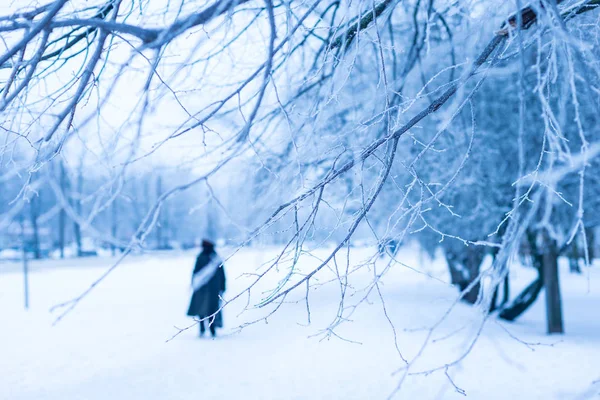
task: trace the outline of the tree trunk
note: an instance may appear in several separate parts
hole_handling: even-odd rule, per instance
[[[150,180],[152,176],[144,175],[141,188],[143,195],[143,208],[144,212],[142,212],[141,216],[141,220],[145,219],[144,218],[144,213],[148,211],[151,207],[153,202],[153,195],[151,198]],[[149,232],[147,237],[145,238],[149,238]]]
[[[533,266],[538,271],[538,277],[529,285],[515,298],[511,304],[502,308],[499,317],[509,321],[513,321],[525,312],[537,299],[544,286],[543,275],[543,258],[538,252],[536,244],[535,235],[531,232],[527,232],[528,246],[529,257]],[[506,282],[505,291],[505,300],[508,300],[508,282]]]
[[[478,300],[481,288],[481,282],[474,283],[479,275],[479,270],[485,254],[482,248],[475,246],[469,246],[459,250],[457,250],[449,247],[445,249],[445,253],[451,278],[451,283],[458,286],[461,292],[466,291],[461,299],[470,304],[475,304]]]
[[[445,252],[445,256],[448,266],[452,285],[457,285],[465,279],[463,272],[463,270],[458,261],[457,256],[454,252],[447,250]]]
[[[493,295],[491,300],[489,312],[493,312],[504,307],[508,303],[509,299],[509,276],[508,265],[504,265],[500,267],[496,267],[497,269],[502,270],[502,268],[506,268],[506,274],[502,282],[499,282],[494,289]],[[494,265],[495,265],[500,248],[494,248],[491,253],[494,259]],[[498,305],[499,290],[502,285],[503,295],[502,301]]]
[[[549,237],[547,233],[544,233],[544,243],[545,247],[543,255],[543,280],[546,293],[547,330],[549,334],[554,333],[564,333],[562,313],[561,294],[559,284],[558,261],[558,251],[556,242]]]
[[[163,248],[162,235],[162,225],[161,223],[162,209],[164,206],[164,202],[162,207],[160,207],[158,211],[159,215],[157,216],[157,220],[155,229],[156,235],[156,248],[159,250]],[[162,193],[162,178],[158,174],[156,184],[156,197],[158,201]]]
[[[498,291],[499,285],[494,288],[494,290],[493,295],[490,303],[489,310],[490,313],[495,311],[497,308],[496,304],[497,304]]]
[[[509,278],[507,273],[502,282],[499,283],[494,289],[493,295],[491,300],[489,312],[493,312],[498,309],[502,309],[509,301]],[[498,306],[498,302],[499,290],[500,286],[502,286],[503,294],[502,300]]]
[[[112,204],[111,209],[111,234],[113,241],[111,245],[111,252],[112,256],[116,256],[116,246],[114,242],[114,240],[116,240],[118,232],[118,208],[117,204],[116,199],[115,199]]]
[[[39,202],[36,196],[33,196],[30,201],[30,218],[32,229],[32,243],[34,254],[34,259],[40,259],[41,257],[40,245],[39,230],[37,221],[39,212],[38,208]]]
[[[520,293],[510,305],[502,309],[498,316],[501,318],[510,321],[514,320],[524,313],[536,300],[543,287],[543,282],[540,275],[535,280]]]
[[[66,212],[63,206],[59,213],[59,242],[60,258],[64,260],[64,252],[66,243]],[[60,186],[62,194],[65,198],[68,198],[67,191],[67,180],[66,171],[63,163],[61,160],[60,165]]]
[[[587,248],[589,259],[590,264],[592,264],[593,260],[595,257],[595,229],[592,227],[587,227],[589,228],[585,228],[585,232],[587,241]]]
[[[499,308],[503,308],[506,304],[508,304],[510,297],[510,285],[509,274],[508,271],[504,279],[503,292],[503,297],[502,301]]]
[[[575,273],[581,274],[581,269],[579,265],[579,259],[574,257],[569,257],[569,262],[570,272]]]
[[[548,333],[564,333],[563,323],[561,299],[559,283],[558,264],[558,250],[557,243],[549,237],[548,232],[542,233],[542,251],[537,248],[534,234],[528,234],[529,241],[532,251],[532,261],[538,272],[538,277],[526,288],[517,297],[510,306],[506,307],[500,312],[499,317],[506,320],[513,321],[527,310],[536,300],[542,289],[546,289],[546,304],[547,326]]]
[[[77,185],[76,191],[78,196],[75,200],[74,205],[75,211],[78,218],[81,218],[82,210],[83,183],[83,172],[81,166],[78,172],[76,185]],[[81,228],[78,222],[74,220],[74,235],[76,243],[77,251],[77,256],[81,258],[83,254],[82,247],[82,239]]]
[[[173,237],[170,226],[170,216],[169,209],[165,207],[163,210],[162,222],[163,228],[163,239],[162,237],[163,243],[165,248],[170,249],[171,249],[171,245],[170,243],[173,238]]]
[[[577,242],[577,238],[575,238],[572,242],[570,246],[570,250],[568,260],[569,258],[569,263],[570,271],[574,273],[582,273],[581,269],[579,265],[579,257],[580,259],[579,248]]]
[[[24,305],[25,309],[29,309],[29,276],[28,259],[26,250],[27,240],[25,230],[23,214],[21,214],[21,219],[20,223],[21,227],[21,240],[23,269],[24,289]]]

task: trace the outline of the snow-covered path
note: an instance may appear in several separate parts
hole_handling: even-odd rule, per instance
[[[335,338],[321,340],[323,336],[315,336],[334,319],[339,301],[339,285],[329,284],[310,294],[311,325],[307,326],[306,303],[288,304],[267,320],[228,335],[236,326],[261,316],[269,310],[263,309],[238,315],[247,300],[234,303],[225,312],[225,334],[215,340],[197,338],[195,326],[166,344],[176,329],[191,324],[184,314],[187,306],[189,275],[194,253],[129,259],[57,326],[51,327],[53,317],[47,309],[78,294],[103,271],[99,266],[40,269],[31,274],[31,310],[22,310],[22,276],[16,272],[0,273],[0,399],[22,400],[115,399],[386,399],[401,377],[403,363],[395,349],[393,331],[384,313],[376,291],[336,333],[358,344]],[[517,323],[500,325],[490,319],[473,349],[463,362],[447,371],[454,381],[472,399],[597,399],[600,389],[600,268],[592,268],[589,278],[564,273],[562,283],[567,336],[559,337],[544,336],[543,298]],[[389,273],[382,288],[387,311],[394,324],[402,355],[411,358],[417,353],[431,325],[441,317],[456,298],[454,288],[399,266]],[[433,335],[433,341],[411,372],[438,367],[457,358],[469,344],[482,316],[470,307],[459,305]],[[441,370],[432,374],[409,376],[396,399],[447,399],[462,398]],[[246,249],[227,264],[230,296],[248,281],[234,278],[273,255]],[[515,286],[524,286],[532,277],[528,270],[520,270],[513,279]],[[409,253],[402,260],[415,266],[419,258]],[[548,344],[530,348],[519,341]],[[355,279],[369,279],[368,271]],[[434,264],[427,272],[439,272]]]

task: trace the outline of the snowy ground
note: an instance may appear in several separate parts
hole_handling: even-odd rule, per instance
[[[17,265],[0,264],[0,399],[22,400],[115,399],[387,399],[402,378],[404,364],[394,345],[394,329],[401,355],[411,360],[419,351],[432,326],[444,316],[457,297],[455,289],[440,281],[397,264],[385,277],[381,290],[390,321],[386,318],[378,292],[374,290],[347,322],[333,331],[343,339],[318,335],[335,317],[339,307],[340,285],[336,282],[326,284],[310,294],[311,325],[307,325],[306,302],[286,304],[266,322],[262,321],[237,332],[236,327],[265,315],[270,309],[251,310],[238,316],[247,299],[234,302],[225,311],[225,329],[217,340],[198,339],[195,327],[166,342],[177,330],[191,323],[185,316],[189,293],[189,279],[194,253],[131,257],[57,326],[51,327],[54,316],[48,308],[80,293],[110,264],[110,260],[52,261],[33,265],[31,276],[31,309],[25,312],[22,303],[23,280]],[[489,319],[478,336],[482,313],[460,303],[432,333],[430,343],[412,367],[395,399],[448,399],[463,398],[452,381],[472,399],[600,399],[600,265],[579,276],[561,270],[566,335],[547,337],[545,333],[543,294],[534,308],[513,325]],[[242,288],[251,278],[234,279],[243,272],[252,271],[276,253],[272,250],[244,250],[226,264],[229,288],[226,298]],[[425,273],[445,279],[443,264],[423,260],[415,251],[405,251],[399,259]],[[533,279],[532,272],[521,268],[512,275],[513,293]],[[353,275],[351,284],[368,283],[374,272],[367,268]],[[469,354],[459,363],[446,370],[442,368],[430,374],[417,374],[449,364],[465,353]],[[358,260],[366,250],[357,250],[351,260]],[[360,293],[348,298],[349,303],[359,301]],[[278,282],[270,277],[263,289]],[[473,348],[467,351],[475,336],[477,340]],[[304,288],[295,297],[304,298]]]

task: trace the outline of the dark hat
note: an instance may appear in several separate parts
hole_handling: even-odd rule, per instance
[[[213,242],[207,239],[203,239],[201,243],[202,247],[213,247],[216,245]]]

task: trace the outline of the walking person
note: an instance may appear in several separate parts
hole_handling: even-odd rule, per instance
[[[216,328],[223,327],[222,314],[220,310],[220,297],[226,289],[226,282],[224,268],[222,261],[216,252],[214,243],[209,240],[205,239],[202,242],[202,252],[198,255],[192,277],[192,283],[193,293],[187,314],[189,316],[199,318],[200,336],[204,335],[207,325],[211,333],[212,337],[216,337]]]

